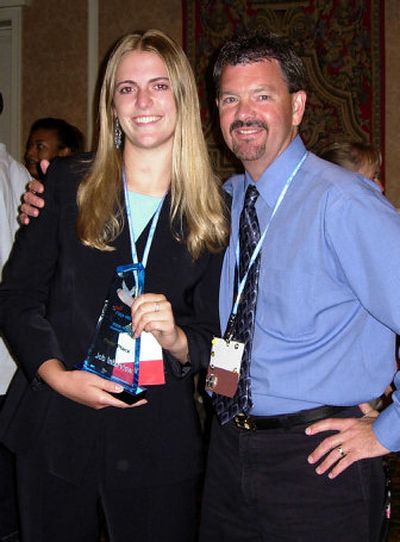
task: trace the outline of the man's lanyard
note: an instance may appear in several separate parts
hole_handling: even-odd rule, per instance
[[[123,166],[122,171],[122,178],[124,190],[125,202],[128,221],[132,256],[132,262],[135,264],[139,263],[138,260],[135,238],[131,205],[127,186],[125,170]],[[143,267],[146,268],[149,254],[158,221],[165,196],[164,195],[159,204],[153,217],[143,254],[142,263]]]
[[[293,180],[307,156],[308,152],[307,150],[295,167],[285,184],[278,198],[272,211],[271,215],[265,228],[254,250],[249,262],[248,267],[241,281],[240,279],[239,272],[240,251],[239,236],[236,247],[236,264],[238,281],[237,294],[229,320],[226,334],[231,334],[238,309],[240,301],[250,270],[259,254],[264,240],[274,217],[286,195],[287,192]]]

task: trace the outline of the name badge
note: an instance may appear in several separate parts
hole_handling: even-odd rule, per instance
[[[236,392],[240,376],[240,368],[245,344],[234,340],[227,340],[220,338],[214,337],[212,341],[212,346],[210,360],[206,378],[206,391],[217,393],[232,398]]]

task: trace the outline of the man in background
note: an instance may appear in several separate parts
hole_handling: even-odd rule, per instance
[[[46,160],[50,161],[57,156],[66,156],[84,151],[84,139],[83,135],[78,128],[61,119],[49,117],[38,119],[32,124],[26,146],[25,157],[24,155],[25,164],[30,173],[33,178],[37,178],[41,173],[38,169],[41,160]]]
[[[0,277],[4,266],[9,256],[13,244],[15,233],[18,227],[17,216],[21,197],[27,184],[31,178],[28,172],[23,165],[13,159],[6,149],[4,144],[0,142]],[[17,506],[15,496],[15,489],[14,456],[0,443],[0,541],[16,542],[18,538]],[[2,338],[0,336],[0,410],[3,405],[9,384],[16,369],[16,365],[7,348]],[[3,100],[0,92],[0,115],[3,109]]]

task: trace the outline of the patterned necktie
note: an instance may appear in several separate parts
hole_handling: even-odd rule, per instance
[[[259,253],[250,270],[240,301],[233,330],[233,338],[238,341],[244,342],[245,346],[242,359],[240,377],[235,397],[231,398],[216,394],[213,395],[213,402],[216,414],[221,424],[226,423],[239,413],[248,413],[252,405],[250,383],[250,362],[255,319],[258,283],[261,253]],[[260,238],[260,230],[255,208],[255,203],[259,195],[255,185],[249,185],[246,192],[244,204],[240,218],[239,241],[240,251],[239,276],[241,280],[247,270],[251,257]]]

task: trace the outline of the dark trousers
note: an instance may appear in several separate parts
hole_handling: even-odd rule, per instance
[[[315,467],[307,464],[307,456],[328,433],[309,437],[304,434],[305,425],[287,429],[275,429],[253,432],[237,429],[232,422],[222,427],[214,420],[212,429],[204,492],[200,536],[202,542],[377,542],[383,518],[384,494],[384,477],[381,459],[362,460],[354,464],[334,480],[315,474]],[[347,412],[344,416],[355,415]]]
[[[18,540],[18,524],[17,509],[16,490],[15,467],[15,458],[13,454],[0,443],[0,542],[4,541],[11,542]],[[0,396],[0,411],[4,400],[6,396]]]
[[[83,482],[77,486],[46,471],[40,458],[17,456],[18,484],[20,499],[22,542],[98,542],[101,522],[99,511],[104,515],[110,542],[191,542],[195,540],[197,527],[198,481],[193,479],[173,484],[147,488],[129,487],[105,487],[95,463],[90,466]]]

